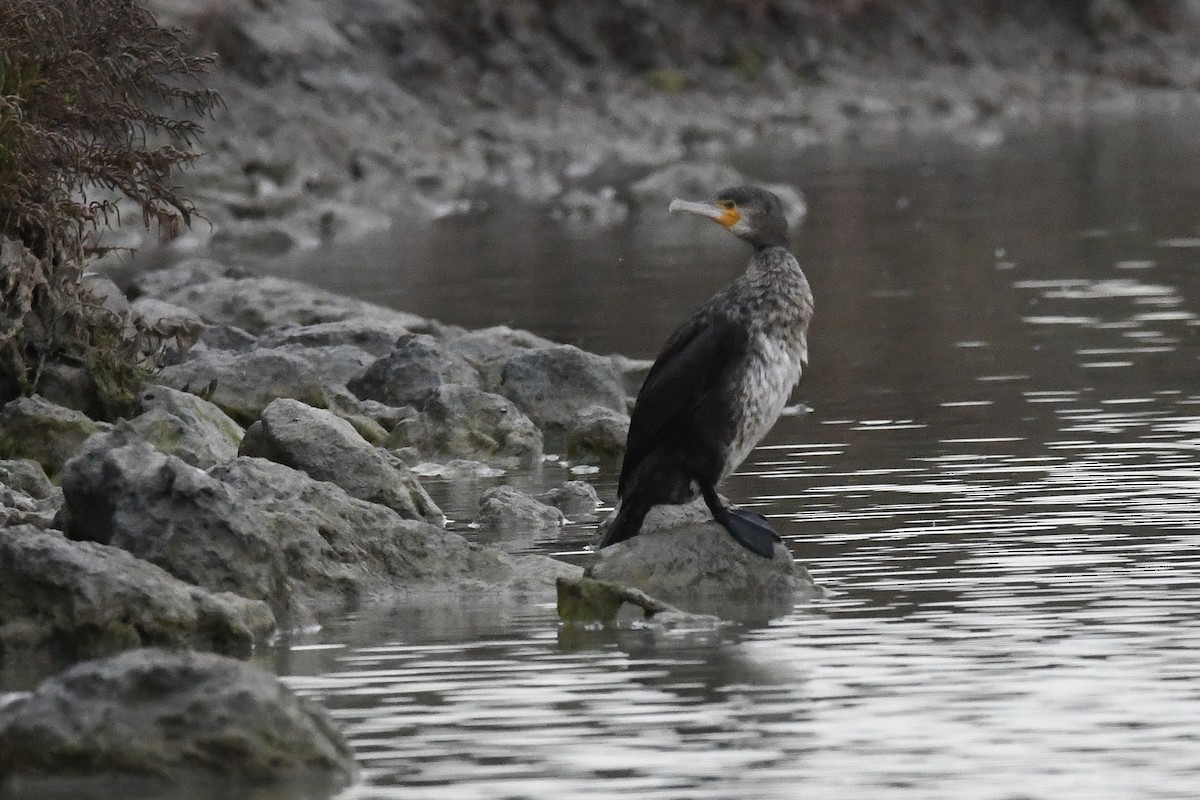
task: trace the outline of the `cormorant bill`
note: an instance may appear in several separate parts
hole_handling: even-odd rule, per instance
[[[744,548],[769,559],[779,538],[759,513],[723,505],[714,487],[736,469],[777,420],[807,361],[806,333],[813,311],[812,292],[796,258],[788,251],[788,226],[778,197],[762,188],[739,186],[719,191],[710,201],[696,202],[674,199],[668,209],[709,217],[755,248],[747,270],[707,302],[668,338],[641,388],[632,415],[618,487],[619,507],[601,542],[600,548],[637,536],[647,512],[657,504],[684,504],[701,495],[713,516]]]

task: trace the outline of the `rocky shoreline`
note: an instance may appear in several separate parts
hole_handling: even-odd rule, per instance
[[[160,20],[190,32],[196,52],[216,52],[220,66],[210,80],[227,104],[206,126],[204,156],[181,181],[207,219],[171,246],[165,260],[207,251],[224,260],[272,259],[332,242],[352,241],[404,221],[411,225],[514,203],[529,205],[564,224],[597,228],[617,224],[658,203],[637,190],[637,182],[675,164],[728,165],[740,153],[769,145],[796,149],[868,135],[948,133],[985,144],[998,141],[1014,126],[1141,108],[1148,98],[1192,95],[1200,84],[1200,15],[1195,4],[1129,0],[996,4],[979,0],[909,3],[776,0],[743,3],[526,1],[441,3],[290,0],[259,4],[194,4],[185,0],[151,0]],[[147,234],[131,226],[108,239],[112,245],[150,245]]]
[[[547,458],[588,468],[614,467],[624,445],[629,405],[647,364],[618,356],[601,356],[504,327],[470,331],[207,260],[193,260],[137,278],[128,301],[113,285],[96,284],[114,310],[190,332],[188,340],[175,342],[155,385],[142,392],[130,417],[111,423],[89,417],[94,388],[86,369],[61,367],[43,386],[44,395],[14,399],[0,411],[0,663],[31,659],[57,665],[130,650],[144,655],[95,663],[118,684],[173,661],[169,650],[202,650],[243,658],[282,635],[316,625],[328,615],[404,599],[545,602],[562,582],[579,581],[582,567],[531,552],[533,542],[554,543],[568,520],[595,521],[600,500],[589,482],[569,479],[535,497],[499,479],[539,469]],[[656,625],[718,625],[718,619],[683,612],[716,611],[726,618],[765,619],[784,612],[813,585],[784,547],[772,562],[747,554],[719,529],[680,509],[682,516],[648,524],[647,535],[606,551],[595,575],[656,595],[676,607]],[[55,771],[41,749],[8,748],[6,737],[27,737],[37,693],[0,711],[0,773],[33,776]],[[423,475],[480,490],[477,514],[461,533],[447,529],[444,514],[422,484]],[[74,729],[67,720],[44,732],[64,754],[95,746],[96,764],[109,744],[79,744],[60,731]],[[656,528],[682,526],[689,548],[664,547]],[[218,659],[203,669],[224,676],[231,668]],[[60,762],[66,772],[78,771],[85,758]],[[714,595],[730,600],[730,608],[709,608]],[[157,721],[136,735],[158,737]],[[336,774],[350,774],[344,758]]]

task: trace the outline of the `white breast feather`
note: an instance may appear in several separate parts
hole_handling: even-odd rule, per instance
[[[739,393],[745,404],[722,478],[735,471],[777,420],[799,378],[804,354],[803,341],[791,350],[770,337],[759,335],[751,345],[751,352],[755,353],[749,364]]]

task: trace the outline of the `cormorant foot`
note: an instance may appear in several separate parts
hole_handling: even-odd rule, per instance
[[[727,519],[721,521],[723,525],[741,545],[758,555],[768,559],[773,558],[775,543],[783,539],[772,529],[763,515],[753,511],[736,507],[727,507]]]

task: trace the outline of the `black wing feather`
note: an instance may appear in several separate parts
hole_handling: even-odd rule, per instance
[[[748,337],[747,329],[709,304],[672,334],[654,363],[639,393],[632,416],[617,494],[623,496],[628,478],[650,452],[666,443],[697,452],[704,451],[709,458],[722,458],[734,436],[733,420],[728,418],[728,407],[717,397],[730,383],[729,372],[745,353]],[[725,419],[712,418],[723,411]]]

